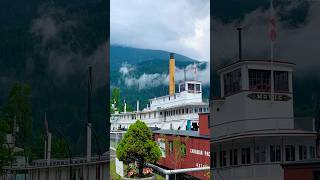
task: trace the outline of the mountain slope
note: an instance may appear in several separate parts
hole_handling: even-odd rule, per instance
[[[170,52],[160,50],[143,49],[128,47],[115,45],[111,45],[110,48],[110,61],[111,69],[115,68],[119,68],[122,64],[122,63],[126,62],[130,64],[135,64],[140,63],[144,61],[150,61],[158,59],[163,60],[167,60],[169,57]],[[178,61],[188,63],[192,63],[198,61],[179,54],[175,54],[175,60]]]

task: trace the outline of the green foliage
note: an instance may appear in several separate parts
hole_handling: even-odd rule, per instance
[[[55,158],[67,158],[68,156],[67,142],[63,139],[55,138],[53,138],[52,145],[52,157]]]
[[[141,175],[142,170],[144,163],[156,163],[160,159],[161,153],[160,149],[157,144],[152,138],[152,133],[145,123],[139,120],[138,119],[135,123],[130,126],[127,132],[124,137],[120,142],[117,147],[116,153],[117,157],[127,165],[135,162],[139,163],[139,174]]]
[[[121,106],[119,105],[121,104],[120,99],[120,89],[118,88],[113,88],[111,94],[112,92],[111,97],[110,105],[111,109],[111,113],[114,113],[114,110],[120,111]],[[111,105],[113,104],[113,109]]]
[[[115,107],[118,111],[119,112],[123,112],[124,110],[124,100],[126,99],[122,98],[121,97],[121,93],[120,88],[116,87],[112,89],[111,95],[110,106],[110,111],[112,115],[114,113],[114,109]],[[126,111],[129,112],[133,111],[133,109],[131,105],[127,103],[126,104]],[[114,104],[114,108],[112,108],[112,104]]]
[[[174,162],[175,168],[178,168],[179,167],[179,163],[181,163],[182,158],[185,157],[187,152],[186,151],[187,147],[186,149],[186,143],[189,139],[189,137],[185,137],[184,142],[182,142],[182,138],[178,135],[174,137],[173,141],[174,157]],[[176,178],[176,173],[175,175],[175,180]]]
[[[29,157],[31,154],[31,145],[28,145],[27,142],[31,142],[32,128],[31,103],[30,97],[31,95],[31,88],[26,84],[18,83],[18,82],[13,85],[11,89],[8,97],[0,115],[0,145],[1,143],[0,151],[1,167],[8,164],[9,162],[13,160],[13,156],[12,151],[2,144],[6,143],[5,141],[5,135],[12,133],[14,125],[14,121],[16,121],[16,126],[20,128],[16,137],[16,146],[24,149],[24,152],[16,155],[25,155]]]
[[[32,134],[32,117],[31,102],[30,98],[31,94],[31,89],[29,85],[16,82],[13,86],[10,91],[10,93],[6,103],[3,110],[5,120],[7,121],[10,127],[10,129],[12,129],[14,125],[14,120],[16,119],[17,126],[19,127],[19,131],[17,141],[21,143],[30,138]]]

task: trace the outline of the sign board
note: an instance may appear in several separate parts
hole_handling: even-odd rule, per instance
[[[161,157],[165,158],[166,156],[166,151],[165,140],[161,138],[159,138],[158,141],[158,145],[161,151],[162,156]]]
[[[250,99],[257,100],[271,100],[271,97],[273,97],[273,100],[276,101],[288,101],[292,98],[290,96],[282,94],[275,94],[271,95],[270,93],[251,93],[247,95]]]
[[[120,162],[118,158],[115,158],[116,168],[116,173],[122,177],[124,177],[124,168],[123,163],[121,160]]]
[[[190,152],[191,154],[202,155],[209,157],[210,157],[210,152],[208,151],[196,149],[190,148]]]

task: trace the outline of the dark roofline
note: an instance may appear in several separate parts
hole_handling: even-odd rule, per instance
[[[169,132],[163,132],[163,130],[159,130],[157,131],[153,131],[153,134],[157,134],[172,135],[176,135],[186,137],[188,136],[189,137],[202,139],[206,139],[210,140],[210,136],[200,135],[201,134],[197,135],[189,134],[190,135],[186,134],[180,134],[175,132],[177,131],[171,130],[173,131],[167,130],[164,131],[171,131]],[[181,129],[180,131],[182,131]]]
[[[248,59],[244,59],[240,61],[236,61],[227,65],[221,66],[217,68],[217,72],[218,71],[222,69],[226,68],[235,64],[245,62],[271,62],[271,60],[257,60],[259,59],[253,60]],[[296,64],[291,62],[285,61],[274,60],[273,62],[275,63],[279,63],[286,64],[296,65]]]
[[[197,113],[200,115],[210,115],[210,112],[199,112],[201,113]]]
[[[282,163],[281,165],[284,169],[285,167],[292,168],[303,168],[306,166],[319,167],[320,167],[320,160],[318,159],[310,159],[308,160],[304,160],[300,161],[290,162]],[[303,165],[304,167],[302,167]]]

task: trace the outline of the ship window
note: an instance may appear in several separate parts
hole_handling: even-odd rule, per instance
[[[233,149],[233,151],[231,148],[230,153],[230,165],[238,165],[238,153],[237,149]]]
[[[224,150],[222,151],[220,151],[220,167],[222,167],[226,166],[226,151]]]
[[[202,108],[199,108],[199,112],[202,112]]]
[[[160,115],[162,115],[162,112],[160,112]]]
[[[285,148],[285,160],[288,161],[295,161],[295,146],[291,145],[286,145]]]
[[[213,152],[213,167],[216,167],[217,165],[217,153],[215,152]]]
[[[271,80],[271,74],[269,70],[261,70],[249,69],[249,89],[253,91],[263,91],[267,92],[270,91],[271,87],[270,78]]]
[[[154,118],[156,118],[156,112],[154,112]]]
[[[169,141],[169,153],[172,153],[173,151],[173,141]]]
[[[188,108],[186,108],[186,114],[190,113],[188,112]],[[184,113],[184,108],[183,111]]]
[[[191,130],[194,131],[198,131],[199,127],[197,123],[195,121],[194,123],[193,121]]]
[[[258,163],[262,163],[266,161],[266,150],[265,146],[256,146],[255,149],[255,162]]]
[[[305,146],[300,145],[299,148],[299,160],[303,160],[307,158],[307,147]]]
[[[274,91],[277,92],[287,92],[289,91],[288,76],[288,72],[286,71],[274,71]]]
[[[182,114],[184,114],[185,113],[183,108],[182,110]]]
[[[185,91],[185,84],[181,84],[180,87],[180,92]]]
[[[280,145],[271,145],[270,148],[270,161],[272,162],[276,162],[281,161],[281,154]]]
[[[184,158],[186,155],[186,145],[187,144],[183,143],[181,145],[181,153]]]
[[[188,82],[188,91],[194,91],[195,89],[195,85],[193,84],[189,84]]]
[[[241,69],[238,69],[231,72],[225,74],[224,77],[224,91],[225,95],[233,94],[234,93],[241,90]]]
[[[196,109],[195,107],[194,112],[197,113],[198,111],[197,107]]]
[[[310,146],[309,151],[310,149],[309,154],[310,152],[310,157],[311,159],[315,158],[315,148],[312,146]]]
[[[199,92],[200,92],[200,84],[196,84],[196,91]]]
[[[249,164],[251,161],[250,148],[242,148],[241,151],[241,164]]]

